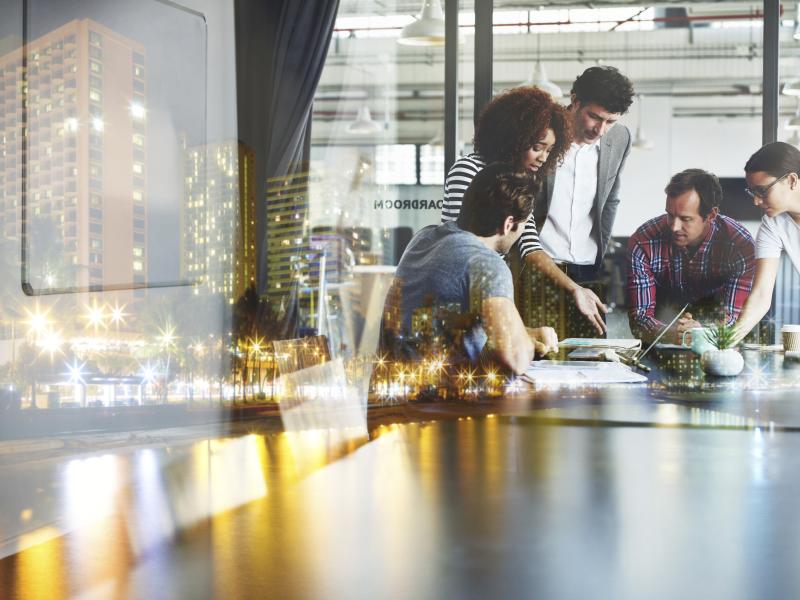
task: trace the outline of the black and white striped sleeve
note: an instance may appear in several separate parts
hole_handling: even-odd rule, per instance
[[[445,181],[444,196],[441,219],[443,223],[456,220],[460,212],[464,193],[474,177],[486,164],[477,154],[471,154],[460,158],[454,163],[449,172]]]
[[[474,177],[486,164],[478,154],[471,154],[460,158],[452,165],[445,182],[445,192],[442,210],[442,223],[456,220],[460,212],[464,193]],[[538,232],[532,213],[525,225],[523,232],[518,244],[520,255],[524,258],[532,252],[543,249],[540,243]]]
[[[518,243],[519,251],[522,258],[524,258],[531,253],[543,249],[540,243],[539,236],[533,213],[532,212],[526,223],[522,234]]]

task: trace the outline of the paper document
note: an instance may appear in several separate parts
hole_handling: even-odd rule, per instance
[[[567,355],[571,360],[602,361],[614,361],[619,362],[619,358],[615,349],[586,347],[587,348],[576,348]]]
[[[600,348],[623,349],[640,349],[642,345],[641,339],[627,338],[567,338],[559,342],[559,346],[565,348]]]
[[[565,385],[582,385],[598,383],[639,383],[648,381],[646,376],[636,373],[628,367],[619,363],[613,362],[567,361],[540,360],[532,362],[522,377],[527,380],[536,383],[560,384]]]

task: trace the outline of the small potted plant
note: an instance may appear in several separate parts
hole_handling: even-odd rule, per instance
[[[741,354],[734,346],[734,327],[723,322],[709,328],[708,338],[714,348],[703,353],[701,360],[701,365],[706,373],[717,376],[736,376],[743,370],[744,360]]]

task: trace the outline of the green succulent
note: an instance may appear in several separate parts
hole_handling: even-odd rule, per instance
[[[735,347],[735,333],[733,325],[729,325],[724,322],[721,322],[710,327],[707,335],[710,343],[719,350],[723,350]]]

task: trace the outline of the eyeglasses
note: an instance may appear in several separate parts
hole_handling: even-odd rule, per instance
[[[788,172],[786,173],[769,184],[765,186],[754,186],[753,188],[745,187],[745,191],[750,197],[755,198],[766,199],[770,189],[776,184],[793,172]]]

